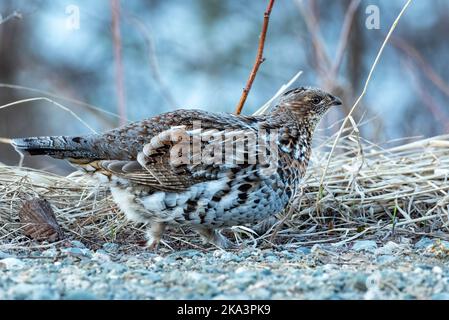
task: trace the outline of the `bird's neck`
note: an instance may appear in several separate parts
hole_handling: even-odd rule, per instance
[[[312,136],[320,120],[320,117],[316,117],[306,114],[300,114],[292,112],[291,110],[284,106],[277,106],[266,118],[266,123],[270,126],[280,128],[285,127],[290,128],[294,128],[300,131],[304,134]]]
[[[271,128],[275,128],[279,131],[278,138],[278,144],[280,151],[289,155],[294,160],[301,162],[306,166],[310,157],[311,151],[312,140],[314,132],[319,120],[312,117],[299,115],[292,113],[289,109],[279,106],[267,116],[266,121]]]

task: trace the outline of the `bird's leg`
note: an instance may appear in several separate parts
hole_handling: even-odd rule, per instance
[[[258,235],[262,235],[264,234],[272,228],[279,220],[276,216],[271,216],[263,220],[258,223],[252,228]]]
[[[159,244],[166,227],[166,223],[160,222],[152,222],[150,226],[147,230],[147,235],[148,241],[147,243],[150,250],[157,250]]]
[[[217,246],[218,247],[224,249],[231,249],[236,247],[237,246],[220,233],[217,230],[203,227],[195,227],[194,229],[201,237],[204,243],[210,243]]]

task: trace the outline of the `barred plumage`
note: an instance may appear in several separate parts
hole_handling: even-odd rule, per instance
[[[16,139],[12,142],[17,149],[32,154],[46,154],[56,158],[66,159],[89,174],[109,184],[115,201],[130,220],[149,223],[149,235],[153,246],[157,245],[167,224],[189,225],[207,241],[222,247],[230,246],[230,242],[218,233],[217,229],[237,225],[253,225],[282,211],[296,193],[306,170],[310,156],[312,136],[316,126],[329,107],[342,104],[339,99],[319,89],[307,88],[298,88],[285,93],[270,113],[259,116],[241,116],[208,112],[199,110],[179,110],[159,115],[149,119],[133,123],[101,134],[78,137],[44,137]]]

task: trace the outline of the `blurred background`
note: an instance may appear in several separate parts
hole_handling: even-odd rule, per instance
[[[228,0],[138,0],[130,1],[108,0],[41,0],[0,0],[0,137],[1,138],[46,135],[67,135],[89,133],[89,129],[51,101],[71,109],[95,130],[100,131],[115,127],[127,120],[134,121],[178,108],[199,108],[212,111],[234,111],[253,64],[267,1]],[[343,97],[346,106],[330,112],[322,123],[322,128],[327,128],[344,117],[361,91],[370,68],[383,40],[405,1],[369,0],[277,0],[272,12],[265,47],[265,61],[259,70],[243,112],[248,115],[260,107],[300,70],[304,72],[295,84],[321,87]],[[353,118],[366,123],[361,128],[362,137],[380,144],[406,137],[426,137],[446,133],[449,125],[449,65],[448,60],[449,0],[415,0],[402,18],[375,71],[366,96]],[[25,165],[61,173],[70,172],[70,167],[62,162],[44,157],[32,158],[26,157]],[[13,165],[18,163],[19,157],[9,145],[0,142],[0,162]],[[5,108],[1,106],[25,99],[30,100]],[[334,133],[338,126],[326,130],[327,135]],[[32,99],[46,97],[52,100]]]

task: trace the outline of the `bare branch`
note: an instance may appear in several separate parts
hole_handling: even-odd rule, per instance
[[[264,61],[263,53],[266,36],[267,31],[268,27],[269,19],[275,0],[269,0],[267,8],[264,14],[264,19],[262,29],[259,40],[259,44],[255,62],[252,70],[239,102],[237,105],[235,113],[240,114],[242,110],[256,76],[258,70],[260,66]]]
[[[428,92],[425,88],[425,84],[418,78],[420,78],[414,71],[413,73],[414,68],[410,60],[408,61],[403,61],[409,73],[416,91],[417,91],[422,101],[424,106],[428,109],[433,116],[436,121],[442,124],[445,130],[449,130],[449,119],[448,115],[444,111],[444,110],[435,100]]]
[[[325,49],[324,41],[322,40],[319,29],[318,19],[316,15],[316,11],[312,7],[306,8],[302,0],[296,0],[295,4],[296,3],[305,22],[307,28],[310,34],[311,39],[313,47],[315,52],[315,56],[317,60],[316,63],[319,73],[322,78],[327,74],[330,67],[330,61]]]
[[[46,101],[69,113],[70,114],[74,117],[86,127],[95,134],[97,134],[97,132],[83,120],[74,112],[70,109],[59,103],[46,97],[36,97],[32,98],[26,99],[16,101],[3,105],[0,106],[0,110],[6,108],[24,103],[26,103],[36,101]]]
[[[122,57],[122,48],[120,28],[120,4],[119,0],[110,0],[112,15],[112,32],[113,36],[114,52],[116,71],[116,83],[117,105],[118,113],[120,117],[120,125],[126,124],[126,109],[125,96],[124,77]]]
[[[343,59],[344,53],[346,49],[350,33],[351,27],[356,11],[360,4],[361,0],[352,0],[349,5],[347,10],[345,16],[341,32],[336,56],[334,61],[332,67],[329,78],[332,82],[336,78]]]
[[[403,39],[397,37],[393,37],[392,40],[392,44],[401,50],[418,64],[423,72],[427,78],[447,96],[449,97],[449,84],[438,74],[435,71],[432,67],[424,58],[417,49],[412,46]]]
[[[129,21],[136,26],[144,38],[146,43],[148,55],[148,60],[152,76],[159,88],[161,95],[172,108],[177,108],[179,106],[169,88],[164,81],[160,71],[158,59],[156,53],[156,48],[149,29],[144,23],[135,16],[128,15],[125,17],[129,18]]]
[[[13,12],[13,13],[4,18],[3,19],[0,14],[0,18],[0,25],[7,22],[8,21],[14,19],[22,19],[22,14],[20,12],[16,11]]]
[[[118,119],[121,118],[117,114],[108,111],[103,108],[94,106],[94,105],[72,98],[61,96],[54,93],[42,90],[24,86],[5,83],[0,83],[0,88],[4,88],[17,90],[21,90],[40,94],[50,98],[56,99],[72,103],[84,108],[90,112],[99,117],[97,118],[103,121],[109,126],[113,126],[112,122],[106,119],[103,115],[105,114]]]

